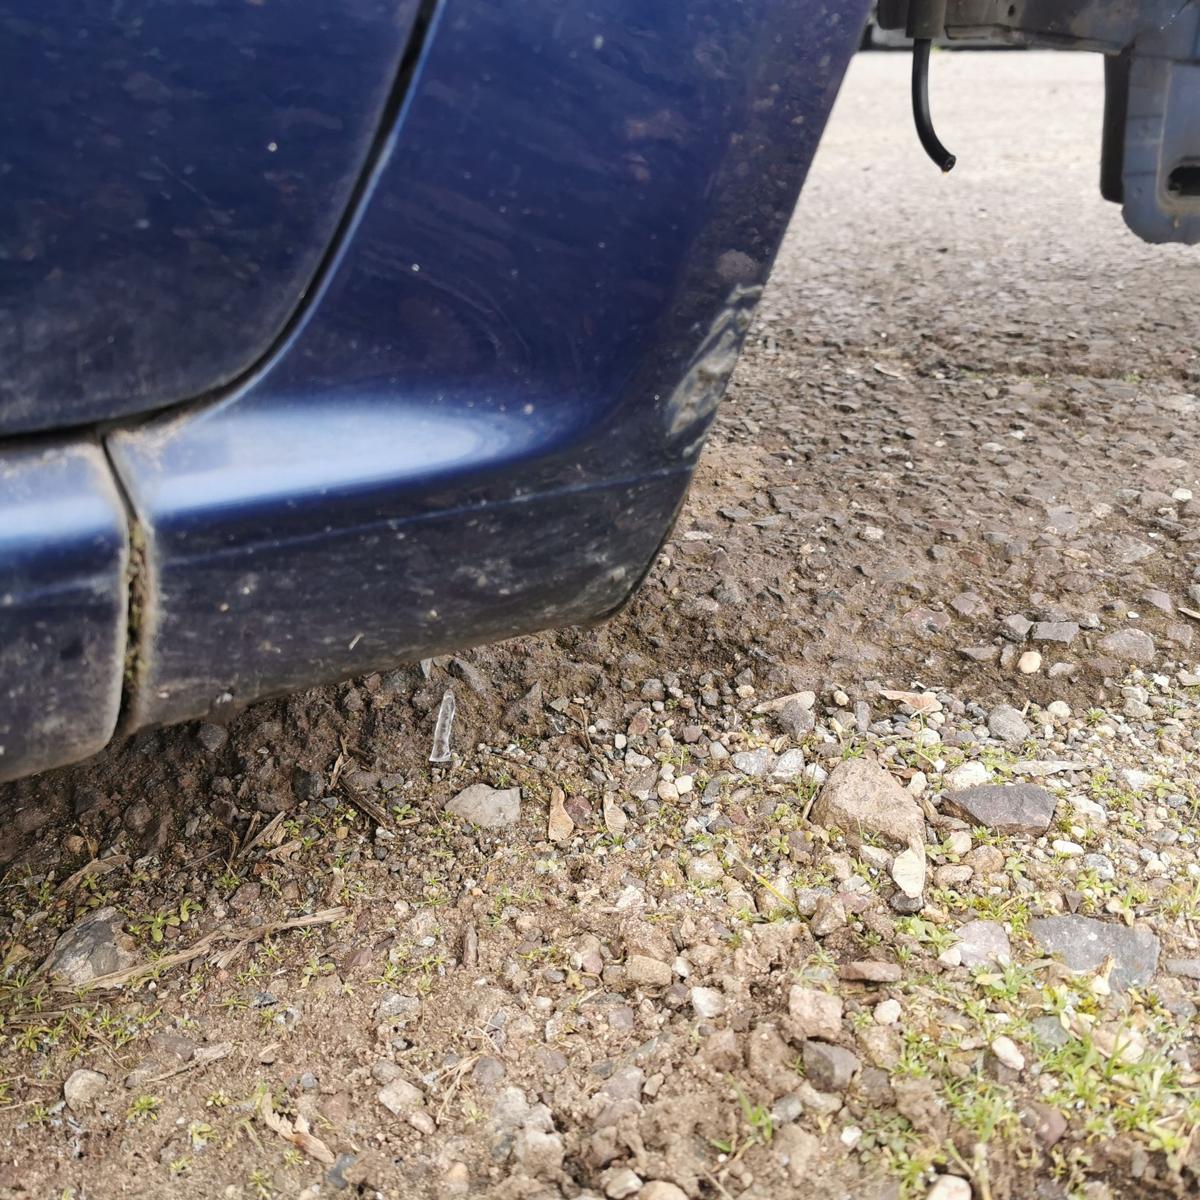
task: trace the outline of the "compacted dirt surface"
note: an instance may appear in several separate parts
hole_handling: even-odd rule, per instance
[[[958,53],[934,58],[934,109],[961,166],[945,179],[921,155],[907,121],[907,55],[856,59],[681,519],[637,600],[607,627],[546,634],[256,706],[228,723],[152,732],[85,765],[0,788],[0,1195],[7,1197],[637,1197],[643,1200],[827,1197],[1011,1200],[1195,1195],[1200,1171],[1200,854],[1195,841],[1200,691],[1200,367],[1196,352],[1196,250],[1141,245],[1096,193],[1102,69],[1092,56]],[[454,693],[449,763],[430,765],[435,719]]]

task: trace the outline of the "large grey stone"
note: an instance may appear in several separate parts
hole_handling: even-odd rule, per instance
[[[1033,732],[1019,710],[1010,705],[1001,704],[993,708],[988,717],[987,726],[990,734],[999,740],[1011,744],[1023,743]]]
[[[1077,915],[1035,919],[1030,926],[1033,937],[1046,952],[1059,957],[1071,971],[1096,971],[1110,956],[1114,961],[1109,983],[1120,989],[1144,985],[1153,980],[1157,967],[1160,947],[1158,938],[1148,930]]]
[[[88,915],[62,934],[57,941],[46,964],[47,973],[72,986],[83,986],[101,976],[128,969],[138,961],[132,939],[123,932],[123,917],[115,907],[104,907]]]
[[[1032,639],[1036,642],[1057,643],[1069,646],[1079,634],[1079,625],[1073,622],[1061,621],[1039,621],[1033,626]]]
[[[997,922],[986,920],[974,920],[965,923],[958,931],[960,940],[955,947],[959,952],[961,965],[967,967],[997,965],[1006,966],[1012,961],[1011,944],[1003,926]]]
[[[1025,833],[1040,834],[1047,829],[1053,817],[1056,805],[1055,797],[1045,789],[1032,784],[1020,783],[1009,785],[984,785],[947,793],[943,798],[943,807],[973,823],[1007,834]]]
[[[447,803],[446,810],[475,825],[488,828],[510,827],[517,824],[520,817],[521,793],[519,788],[495,789],[478,782],[466,788]]]
[[[839,764],[825,782],[812,811],[812,820],[823,827],[840,829],[854,843],[866,837],[876,836],[898,845],[922,845],[924,840],[924,816],[914,797],[880,766],[866,759],[850,759]]]
[[[1151,636],[1142,630],[1134,628],[1127,628],[1112,632],[1100,639],[1098,646],[1099,650],[1123,662],[1141,665],[1148,665],[1152,663],[1155,655],[1155,645]]]

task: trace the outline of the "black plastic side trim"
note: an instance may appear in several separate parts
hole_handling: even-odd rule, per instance
[[[1103,199],[1120,204],[1124,201],[1123,177],[1125,138],[1129,96],[1131,55],[1127,50],[1119,55],[1105,57],[1105,99],[1102,133],[1100,181],[1100,191]]]

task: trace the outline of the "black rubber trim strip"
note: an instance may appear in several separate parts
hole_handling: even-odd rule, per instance
[[[1101,195],[1105,200],[1119,204],[1124,202],[1123,173],[1130,82],[1131,54],[1128,49],[1117,55],[1106,55],[1104,59],[1105,97],[1103,117],[1099,183]]]

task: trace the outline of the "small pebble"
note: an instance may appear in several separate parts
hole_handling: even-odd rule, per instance
[[[873,1018],[876,1024],[883,1026],[893,1025],[899,1020],[902,1013],[902,1006],[896,999],[887,999],[876,1005],[873,1011]]]

